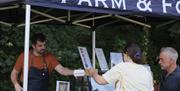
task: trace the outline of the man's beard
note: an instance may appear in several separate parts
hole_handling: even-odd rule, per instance
[[[47,52],[45,51],[47,50],[43,49],[38,52],[38,53],[42,55],[43,55]]]

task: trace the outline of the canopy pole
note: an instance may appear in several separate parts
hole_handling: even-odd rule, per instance
[[[93,28],[92,33],[92,58],[93,64],[93,68],[96,68],[96,64],[95,55],[96,41],[96,32],[94,26],[95,28],[95,21],[94,16],[93,14],[92,26],[92,30]]]
[[[5,10],[14,9],[19,7],[19,5],[13,5],[15,6],[3,7],[5,8],[0,8],[0,11]]]
[[[27,86],[28,88],[27,84],[28,86],[28,70],[29,56],[29,41],[30,37],[29,39],[30,33],[30,20],[31,6],[30,5],[26,5],[26,10],[25,25],[25,39],[24,46],[25,44],[24,49],[25,53],[24,51],[25,55],[24,53],[24,69],[23,76],[24,74],[23,81],[23,91],[27,91]]]
[[[0,24],[1,24],[11,27],[12,25],[12,24],[1,21],[0,20]]]
[[[78,23],[73,23],[72,21],[72,24],[77,25],[82,27],[89,28],[90,30],[91,26],[90,26]]]
[[[54,20],[55,19],[41,19],[43,20],[33,21],[35,22],[30,22],[30,24],[35,24],[47,22]],[[56,18],[64,19],[68,17],[69,16],[60,16],[62,17],[58,17]],[[16,26],[19,27],[21,27],[26,25],[23,23],[20,24]],[[71,17],[78,16],[80,15],[78,14],[74,15],[71,15]],[[31,19],[32,21],[32,18]],[[1,23],[1,22],[0,21],[0,23]]]
[[[32,12],[46,17],[53,19],[60,22],[65,23],[66,21],[55,17],[45,13],[39,11],[34,9],[31,9]]]
[[[71,20],[71,12],[72,11],[68,10],[68,22],[72,21]]]
[[[157,25],[157,27],[155,28],[160,28],[167,25],[174,23],[179,20],[177,19],[173,20]]]
[[[94,28],[92,31],[92,58],[93,64],[93,68],[95,68],[95,62],[96,64],[95,57],[95,51],[96,45],[95,47],[96,43],[96,32]]]
[[[119,15],[115,15],[115,17],[119,18],[126,21],[140,25],[148,28],[151,28],[151,25],[146,24],[138,21],[136,21],[132,19],[124,17]]]
[[[76,23],[88,21],[92,20],[105,18],[113,16],[110,14],[106,15],[105,15],[94,17],[85,19],[79,20],[74,21],[74,23]]]

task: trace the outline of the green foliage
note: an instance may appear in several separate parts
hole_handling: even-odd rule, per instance
[[[21,52],[20,51],[20,47],[21,48],[24,46],[21,44],[23,40],[21,38],[20,40],[21,32],[23,31],[17,32],[16,29],[6,27],[2,26],[1,25],[0,32],[1,32],[0,39],[0,70],[1,68],[0,72],[1,76],[0,74],[0,90],[3,91],[12,91],[13,86],[12,85],[10,79],[10,73],[13,67],[14,63],[16,59],[17,53]],[[17,46],[17,45],[21,45],[22,46]]]

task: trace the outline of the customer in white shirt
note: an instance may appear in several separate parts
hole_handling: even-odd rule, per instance
[[[143,67],[142,54],[140,48],[137,44],[131,43],[126,46],[124,50],[123,57],[124,62],[118,64],[112,68],[104,74],[102,76],[98,74],[96,70],[92,68],[87,70],[89,73],[89,75],[93,77],[98,84],[105,84],[112,83],[116,83],[115,91],[152,91],[154,90],[153,85],[153,78],[151,73],[144,65]]]

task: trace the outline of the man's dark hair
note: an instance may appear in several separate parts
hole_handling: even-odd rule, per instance
[[[130,56],[133,61],[134,62],[138,64],[144,64],[144,61],[142,59],[142,53],[140,48],[139,45],[138,45],[134,43],[131,43],[127,44],[123,51],[125,54],[126,52],[128,56]]]
[[[33,35],[32,38],[32,44],[34,45],[38,42],[36,41],[45,42],[46,40],[46,36],[44,34],[40,33],[37,33]]]

